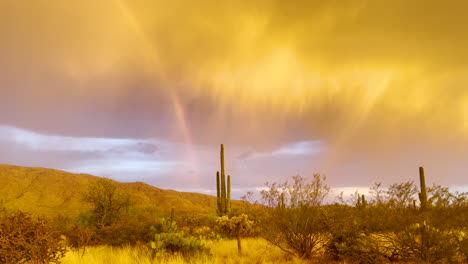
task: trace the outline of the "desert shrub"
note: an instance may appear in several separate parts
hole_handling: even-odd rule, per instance
[[[385,263],[392,260],[393,254],[384,246],[385,242],[378,238],[380,237],[374,234],[350,230],[345,231],[339,231],[333,232],[330,240],[327,245],[327,254],[334,260],[350,261],[353,263],[370,264],[379,263]]]
[[[150,223],[144,221],[140,221],[135,218],[124,218],[113,224],[109,226],[104,227],[100,229],[96,230],[96,235],[95,239],[97,244],[104,244],[113,246],[132,245],[143,243],[147,243],[152,240],[152,235],[148,231],[151,225]]]
[[[390,185],[386,192],[387,196],[387,206],[392,209],[405,209],[413,206],[415,200],[414,198],[418,192],[415,185],[412,181],[409,181],[401,183],[397,183]]]
[[[414,198],[417,191],[412,181],[399,184],[393,184],[387,190],[380,193],[379,197],[375,197],[373,204],[364,210],[356,210],[356,221],[361,224],[357,229],[367,234],[367,241],[377,240],[379,247],[373,247],[378,255],[389,261],[403,261],[433,263],[455,263],[458,255],[457,250],[459,246],[458,231],[463,225],[461,221],[461,207],[451,207],[453,196],[448,193],[446,188],[434,187],[430,190],[429,202],[432,206],[428,210],[422,211],[415,206]],[[364,240],[358,239],[348,244],[352,252]],[[360,256],[366,256],[363,252]],[[372,248],[371,244],[368,248]]]
[[[80,225],[76,224],[75,225],[64,233],[66,237],[67,245],[73,250],[81,252],[82,257],[85,253],[86,247],[92,244],[92,239],[95,235],[94,231],[88,228],[82,227]]]
[[[291,184],[288,180],[281,184],[271,184],[267,183],[267,188],[261,192],[263,205],[265,205],[264,212],[259,222],[262,228],[262,236],[272,244],[289,253],[304,258],[310,258],[317,255],[323,245],[327,242],[328,236],[328,232],[331,228],[332,219],[330,218],[326,207],[322,206],[323,201],[331,189],[325,183],[325,178],[316,173],[310,181],[300,176],[294,176]]]
[[[8,212],[2,211],[0,214],[0,263],[54,263],[59,263],[61,258],[66,254],[65,244],[59,233],[54,230],[50,222],[43,218],[34,218],[30,215],[19,211],[13,212]]]
[[[402,209],[392,209],[381,202],[365,208],[359,207],[342,207],[332,218],[339,218],[343,220],[335,223],[334,228],[330,229],[330,239],[327,244],[326,251],[328,256],[333,260],[350,261],[353,263],[381,263],[392,262],[400,259],[400,248],[393,246],[394,240],[390,240],[390,232],[402,230],[401,225],[414,218],[406,216],[410,213],[415,213],[410,210],[406,211]]]
[[[434,189],[439,192],[438,197],[431,200],[432,205],[428,210],[422,211],[415,207],[413,198],[416,192],[412,181],[400,184],[392,184],[388,190],[385,197],[365,210],[357,210],[357,221],[363,226],[370,226],[372,229],[360,228],[367,233],[369,237],[377,239],[379,246],[377,253],[389,261],[402,261],[432,263],[453,263],[457,262],[459,243],[459,231],[461,226],[456,216],[460,208],[451,208],[445,197],[451,197],[446,193],[446,189]],[[356,247],[360,241],[356,241],[350,244]],[[436,206],[432,201],[441,200]]]
[[[423,222],[411,224],[400,231],[390,233],[386,236],[391,242],[391,247],[398,251],[400,259],[406,261],[422,261],[428,263],[457,263],[457,250],[459,242],[458,240],[459,236],[458,232],[438,229],[424,220]]]
[[[466,262],[464,263],[468,263],[468,237],[466,232],[465,231],[461,231],[459,232],[458,241],[459,241],[458,248],[459,256]]]
[[[160,209],[154,206],[134,206],[128,208],[128,212],[120,214],[118,218],[113,220],[112,224],[101,227],[96,225],[95,217],[96,215],[91,211],[86,211],[80,214],[75,221],[80,227],[85,228],[94,232],[90,245],[109,245],[114,246],[147,244],[153,237],[148,231],[151,226],[154,225],[154,220],[156,216],[160,214]]]
[[[151,230],[154,235],[153,239],[150,243],[150,247],[153,257],[161,257],[168,253],[171,254],[180,254],[186,257],[192,256],[198,254],[209,254],[209,248],[205,244],[204,238],[192,236],[178,229],[176,222],[166,220],[162,218],[157,225],[151,227]]]
[[[56,230],[62,234],[66,232],[72,228],[74,224],[73,218],[71,217],[60,214],[58,214],[58,215],[52,218],[52,222],[55,229]]]

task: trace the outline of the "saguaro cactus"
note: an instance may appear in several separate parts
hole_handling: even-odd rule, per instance
[[[420,193],[418,194],[420,201],[420,209],[422,210],[426,210],[427,208],[427,197],[426,186],[425,182],[424,169],[423,167],[419,167],[420,185]]]
[[[284,193],[281,193],[280,198],[279,204],[278,205],[278,209],[282,209],[281,210],[285,209],[285,202]]]
[[[224,145],[221,143],[220,158],[221,171],[217,173],[216,179],[217,181],[217,188],[218,214],[221,216],[226,214],[230,212],[231,206],[231,190],[230,177],[228,174],[227,181],[227,187],[226,184],[226,179],[224,163]]]
[[[173,206],[171,209],[171,222],[175,222],[175,210]]]
[[[227,192],[226,207],[226,211],[229,212],[231,211],[231,185],[230,181],[231,177],[229,174],[227,177]]]
[[[367,206],[367,202],[365,198],[365,195],[364,194],[360,195],[360,194],[356,192],[357,199],[356,208],[360,208],[358,209],[365,208]]]
[[[216,173],[217,191],[217,211],[219,215],[222,211],[221,194],[220,178],[220,174],[218,170]]]

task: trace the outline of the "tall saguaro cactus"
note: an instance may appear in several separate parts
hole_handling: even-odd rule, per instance
[[[426,210],[427,208],[427,197],[426,186],[425,182],[424,169],[423,167],[419,167],[420,185],[420,193],[418,194],[420,201],[420,206],[421,210]]]
[[[221,179],[221,195],[222,211],[221,211],[223,216],[224,215],[226,210],[226,186],[226,180],[224,162],[224,147],[222,143],[221,145],[220,155]]]
[[[229,174],[227,177],[227,187],[226,184],[226,179],[224,163],[224,146],[225,145],[221,144],[220,157],[221,172],[218,171],[216,176],[217,184],[217,204],[218,206],[217,211],[220,216],[224,215],[230,212],[231,206],[231,184]]]

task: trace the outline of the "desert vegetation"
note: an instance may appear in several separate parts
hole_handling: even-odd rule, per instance
[[[0,263],[59,263],[66,251],[64,240],[59,233],[55,231],[53,227],[47,219],[41,218],[35,218],[28,214],[19,211],[13,212],[8,212],[3,209],[0,213]]]
[[[231,179],[224,171],[224,147],[220,146],[221,171],[216,173],[217,198],[210,213],[180,213],[175,206],[169,210],[148,206],[143,209],[135,205],[135,197],[127,193],[113,181],[105,179],[91,182],[81,194],[81,200],[89,205],[77,217],[59,215],[52,219],[38,217],[9,208],[3,209],[0,215],[0,263],[218,263],[466,263],[468,259],[468,193],[450,192],[448,188],[436,185],[427,186],[423,168],[419,167],[419,187],[412,180],[387,186],[377,183],[371,189],[371,193],[366,195],[357,193],[346,199],[341,194],[334,198],[325,177],[317,173],[309,177],[295,176],[282,183],[266,183],[264,188],[259,194],[247,193],[242,202],[233,207],[230,195]]]

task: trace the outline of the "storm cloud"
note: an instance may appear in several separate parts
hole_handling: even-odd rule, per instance
[[[418,166],[425,165],[430,178],[442,184],[466,185],[468,149],[468,53],[468,20],[464,12],[468,7],[466,1],[385,1],[381,0],[327,1],[185,1],[111,0],[63,2],[58,0],[0,1],[0,124],[47,136],[75,138],[92,138],[130,140],[132,145],[95,152],[70,152],[56,162],[44,161],[44,166],[58,167],[82,159],[133,153],[135,161],[141,155],[151,159],[170,152],[172,164],[166,172],[155,173],[150,180],[152,184],[178,188],[169,175],[179,174],[182,179],[200,179],[191,183],[207,190],[217,164],[217,149],[222,142],[232,151],[233,170],[239,174],[240,186],[255,186],[270,179],[297,174],[325,173],[334,186],[368,186],[377,181],[388,183],[414,178]],[[97,161],[92,166],[101,175],[135,175],[146,163],[123,168],[103,169],[113,167]],[[3,162],[35,165],[27,155],[10,155],[5,151]],[[153,144],[154,140],[172,145],[176,151]],[[319,142],[319,146],[304,146],[305,142]],[[85,169],[84,165],[78,165],[73,170]],[[296,155],[307,148],[306,155]]]

